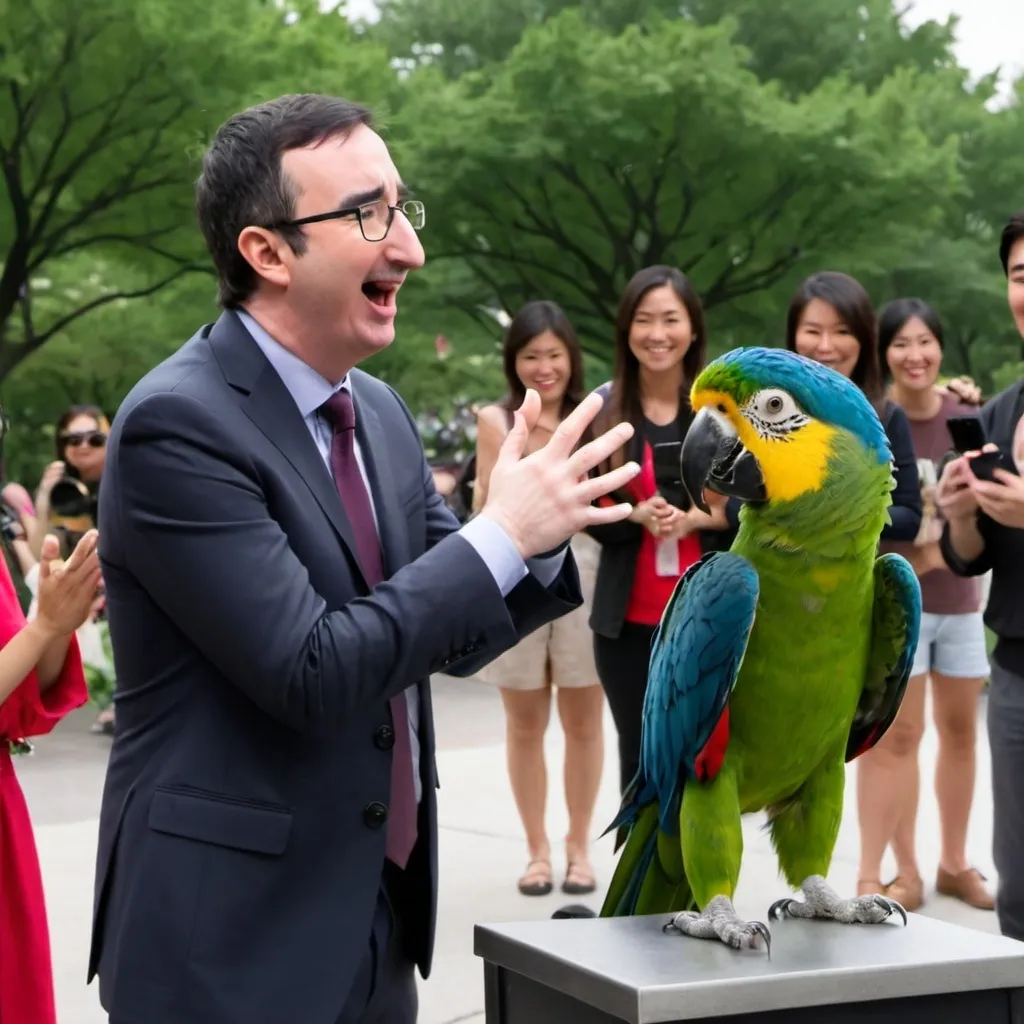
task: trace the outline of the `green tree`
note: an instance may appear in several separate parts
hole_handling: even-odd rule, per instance
[[[820,83],[841,75],[874,90],[898,68],[910,68],[925,72],[958,68],[953,49],[957,19],[951,16],[945,24],[930,20],[911,30],[905,23],[903,5],[897,6],[890,0],[776,0],[769,6],[759,0],[686,0],[681,10],[700,25],[712,25],[734,18],[737,29],[733,40],[749,51],[748,67],[764,82],[776,81],[793,97],[813,91]]]
[[[748,65],[762,81],[779,81],[792,96],[810,91],[823,81],[842,73],[871,88],[880,84],[897,66],[929,70],[956,65],[952,49],[956,18],[943,23],[927,21],[911,31],[893,0],[774,0],[770,5],[758,0],[587,0],[379,0],[379,19],[363,31],[387,45],[390,52],[408,67],[432,64],[450,78],[507,58],[528,29],[573,8],[591,25],[615,34],[655,16],[686,19],[704,26],[733,19],[737,27],[735,41],[749,49]]]
[[[701,26],[685,19],[658,21],[611,36],[571,9],[529,30],[507,60],[448,82],[436,68],[423,68],[414,75],[394,130],[401,168],[430,202],[426,232],[429,255],[465,261],[492,300],[509,312],[528,299],[544,296],[559,300],[596,352],[602,350],[623,284],[638,268],[655,263],[673,263],[691,276],[709,309],[768,288],[799,265],[879,246],[898,254],[902,227],[934,224],[958,184],[956,143],[932,144],[918,122],[915,108],[924,88],[920,72],[898,71],[872,93],[841,78],[827,81],[805,96],[791,99],[747,69],[749,53],[732,42],[732,24]],[[480,298],[460,297],[466,311],[481,317]]]
[[[339,11],[320,11],[315,1],[221,0],[212,5],[195,0],[74,0],[0,0],[0,165],[7,201],[0,213],[0,381],[21,361],[83,316],[112,303],[149,296],[191,272],[209,269],[194,222],[192,187],[202,146],[222,119],[242,106],[282,92],[344,87],[353,98],[386,99],[394,78],[383,52],[367,43],[355,46],[351,27]],[[61,274],[54,266],[76,254],[91,254],[104,264],[104,278],[91,296],[58,308],[39,300],[35,281]],[[131,285],[110,272],[132,266]]]
[[[679,0],[378,0],[378,21],[362,28],[366,35],[383,43],[394,57],[407,69],[428,65],[438,68],[448,77],[457,77],[465,72],[507,59],[526,30],[573,8],[592,26],[613,32],[618,32],[655,14],[677,16],[680,10]]]

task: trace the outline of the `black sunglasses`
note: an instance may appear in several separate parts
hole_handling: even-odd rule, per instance
[[[59,441],[62,447],[79,447],[85,444],[93,448],[102,448],[106,443],[106,434],[101,431],[90,431],[84,432],[67,433],[60,435]]]

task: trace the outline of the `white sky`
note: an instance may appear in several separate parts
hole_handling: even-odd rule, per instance
[[[979,76],[1001,67],[1001,91],[1005,94],[1012,79],[1024,72],[1024,0],[913,0],[912,7],[907,16],[907,22],[913,25],[928,19],[943,20],[950,14],[957,14],[959,18],[957,54],[960,60],[974,75]]]
[[[1011,79],[1024,72],[1024,0],[907,0],[912,5],[907,17],[911,25],[930,18],[942,20],[951,13],[960,15],[958,58],[976,76],[984,74],[999,66],[1003,69],[1002,87],[1005,91]],[[375,11],[374,0],[348,0],[348,12],[351,17],[372,17]]]

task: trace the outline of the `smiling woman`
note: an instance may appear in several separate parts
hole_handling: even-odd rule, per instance
[[[638,769],[643,705],[651,638],[680,576],[701,557],[708,538],[726,526],[723,497],[710,496],[705,510],[685,502],[685,495],[673,498],[688,507],[673,506],[662,492],[655,470],[655,448],[680,446],[693,418],[688,391],[704,364],[707,344],[703,308],[692,283],[677,268],[660,265],[641,269],[627,285],[620,301],[615,330],[616,352],[615,377],[607,389],[605,410],[597,424],[628,419],[634,426],[634,435],[626,450],[616,453],[612,461],[636,460],[644,469],[628,488],[635,506],[628,522],[592,528],[590,533],[602,546],[591,620],[597,666],[619,734],[620,788],[625,789]]]
[[[912,541],[917,535],[923,518],[917,466],[909,424],[905,412],[885,397],[877,344],[877,324],[870,298],[861,284],[850,276],[836,272],[821,272],[805,279],[794,294],[787,316],[787,348],[837,371],[857,385],[870,401],[883,422],[892,452],[896,485],[889,513],[891,521],[882,532],[882,541]]]
[[[596,570],[596,544],[583,533],[573,539],[572,548],[580,576],[585,605],[535,632],[479,672],[480,678],[500,687],[506,713],[508,765],[511,786],[525,830],[529,857],[526,873],[517,882],[520,893],[530,896],[546,896],[553,888],[550,845],[545,827],[547,780],[543,743],[550,715],[553,690],[557,690],[558,714],[565,733],[565,772],[569,827],[566,844],[567,871],[561,889],[572,896],[592,892],[596,885],[588,854],[590,827],[603,764],[602,699],[587,620]],[[486,499],[489,478],[500,446],[511,426],[513,411],[521,405],[528,387],[540,393],[541,412],[529,435],[527,451],[535,451],[548,443],[560,423],[581,402],[583,386],[582,352],[577,336],[564,312],[552,301],[534,301],[521,308],[509,324],[502,350],[508,393],[503,401],[482,408],[478,413],[477,472],[473,504],[478,511]]]
[[[923,607],[921,637],[904,700],[890,732],[859,761],[858,786],[861,835],[861,878],[864,891],[879,891],[916,911],[925,899],[925,888],[917,860],[915,842],[919,787],[918,750],[925,727],[926,687],[930,676],[933,710],[939,741],[935,788],[941,826],[942,847],[936,889],[981,909],[992,909],[993,901],[980,874],[967,861],[966,842],[975,775],[975,744],[978,695],[989,672],[978,580],[956,578],[946,567],[938,546],[942,523],[933,512],[936,470],[952,446],[949,424],[952,417],[973,416],[976,412],[937,384],[943,357],[943,327],[937,312],[919,298],[902,298],[888,304],[879,313],[878,341],[880,356],[893,381],[890,398],[907,414],[916,458],[922,470],[922,499],[926,512],[916,540],[885,545],[908,559],[920,579]],[[880,889],[881,858],[891,843],[897,866],[896,878]]]

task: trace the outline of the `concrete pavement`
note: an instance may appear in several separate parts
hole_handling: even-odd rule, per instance
[[[505,774],[504,717],[498,692],[478,681],[436,677],[434,702],[439,741],[441,893],[436,959],[431,979],[421,983],[421,1024],[483,1022],[482,966],[472,953],[474,923],[548,918],[563,903],[583,902],[597,908],[614,862],[611,836],[595,844],[592,859],[599,878],[599,893],[581,900],[555,892],[544,898],[521,897],[514,886],[527,861],[520,826]],[[98,806],[109,741],[88,733],[94,712],[85,708],[63,722],[51,736],[39,739],[34,755],[17,759],[17,768],[33,814],[47,892],[60,1024],[106,1024],[94,986],[85,986]],[[774,854],[756,816],[744,822],[745,860],[736,903],[742,914],[762,918],[770,902],[787,891],[777,876]],[[979,769],[968,856],[990,878],[994,877],[990,856],[991,812],[988,748],[983,730],[983,704],[979,727]],[[938,819],[930,784],[935,755],[935,731],[929,727],[922,748],[923,796],[919,825],[922,870],[930,887],[938,863]],[[557,882],[565,869],[559,843],[568,825],[561,795],[561,736],[555,719],[547,737],[551,798],[548,817]],[[830,879],[840,891],[854,891],[858,844],[852,769],[848,777],[846,809]],[[595,836],[611,821],[618,807],[614,725],[606,714],[606,767],[595,819]],[[990,932],[998,932],[994,914],[977,911],[930,892],[922,913]]]

